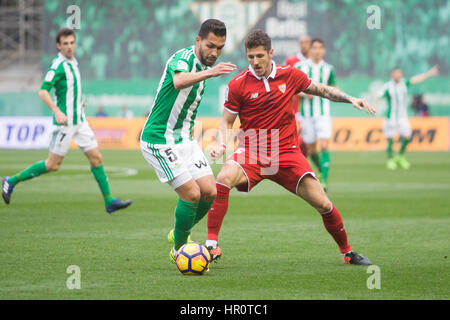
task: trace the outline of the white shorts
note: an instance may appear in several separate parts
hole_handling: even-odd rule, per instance
[[[311,117],[313,118],[300,117],[301,128],[304,142],[307,144],[315,143],[317,139],[330,139],[332,135],[332,125],[330,117]]]
[[[394,137],[398,131],[401,137],[408,138],[410,137],[412,132],[411,129],[409,121],[407,118],[393,119],[395,118],[391,119],[385,118],[383,122],[383,132],[386,138],[390,139]]]
[[[141,150],[145,159],[149,163],[156,173],[160,181],[164,183],[168,182],[174,190],[192,179],[196,180],[208,175],[213,175],[212,170],[204,154],[196,141],[189,141],[178,144],[153,144],[140,140]]]
[[[60,156],[65,156],[69,149],[70,145],[70,141],[73,139],[80,149],[84,152],[97,148],[98,144],[95,136],[87,121],[85,121],[73,126],[66,126],[54,125],[52,136],[49,147],[50,151]]]

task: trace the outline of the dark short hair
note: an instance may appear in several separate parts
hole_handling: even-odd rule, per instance
[[[209,33],[213,33],[215,35],[219,37],[226,37],[226,28],[225,24],[221,21],[216,19],[208,19],[203,22],[200,28],[198,35],[201,39],[204,39],[208,37]]]
[[[316,42],[320,43],[324,46],[325,46],[324,41],[322,39],[318,38],[315,38],[311,40],[311,46]]]
[[[60,43],[61,36],[62,37],[66,37],[72,35],[75,37],[75,33],[72,29],[66,28],[62,28],[64,29],[59,30],[56,36],[56,43]]]
[[[245,42],[245,47],[246,49],[255,48],[259,46],[263,46],[268,53],[271,49],[271,39],[267,33],[260,29],[256,29],[249,34]]]
[[[400,66],[395,66],[391,69],[391,73],[392,72],[396,70],[401,70]]]

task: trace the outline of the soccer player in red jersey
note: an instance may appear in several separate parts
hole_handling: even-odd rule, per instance
[[[229,192],[234,187],[243,192],[248,192],[263,179],[270,179],[306,201],[321,214],[326,229],[337,243],[345,263],[371,265],[369,259],[353,251],[348,242],[342,219],[337,209],[328,198],[306,159],[299,150],[294,114],[290,103],[292,96],[301,92],[324,97],[333,101],[350,103],[356,108],[374,114],[375,110],[363,100],[348,95],[336,88],[313,82],[303,71],[289,66],[279,66],[272,61],[273,53],[270,37],[261,30],[255,30],[248,37],[245,43],[246,51],[250,66],[228,83],[226,94],[226,100],[219,128],[218,143],[211,151],[213,161],[223,156],[226,148],[227,137],[238,115],[240,119],[241,125],[238,135],[239,144],[237,149],[227,160],[216,179],[217,197],[208,214],[208,231],[206,246],[210,252],[212,259],[216,260],[222,253],[217,243],[219,231],[228,207]]]

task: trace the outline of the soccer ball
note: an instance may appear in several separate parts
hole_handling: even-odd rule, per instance
[[[185,275],[202,275],[208,270],[211,260],[210,255],[206,247],[199,243],[192,242],[184,245],[178,250],[176,260],[176,264],[181,273]]]

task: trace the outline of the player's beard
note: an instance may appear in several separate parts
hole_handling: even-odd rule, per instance
[[[200,46],[199,51],[199,58],[201,63],[206,66],[213,66],[216,61],[218,59],[213,56],[205,57],[205,55],[203,50]]]

